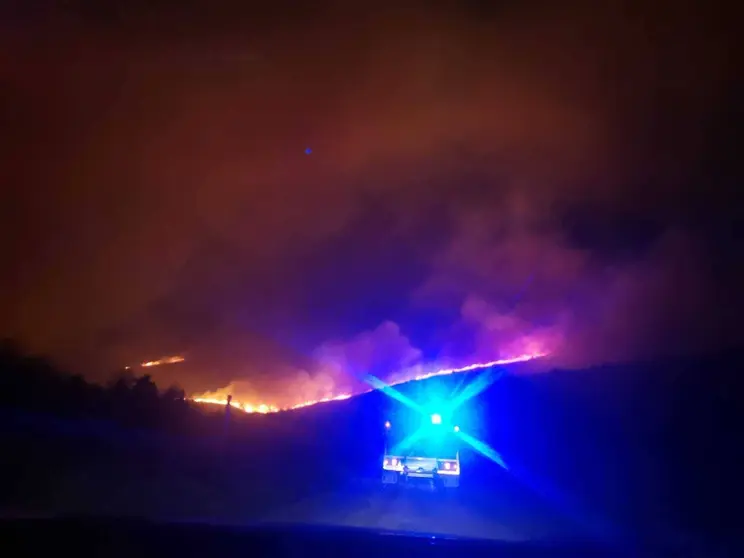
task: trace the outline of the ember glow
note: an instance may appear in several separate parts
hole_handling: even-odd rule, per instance
[[[402,378],[390,383],[389,385],[397,385],[413,381],[419,381],[434,377],[467,372],[529,361],[546,356],[546,353],[537,353],[533,354],[526,354],[510,358],[483,362],[472,363],[465,366],[454,368],[439,369],[428,373],[416,375],[409,378]],[[329,395],[321,399],[304,401],[294,405],[282,407],[266,403],[246,403],[231,399],[230,406],[248,413],[266,414],[293,410],[328,402],[348,399],[355,395],[359,395],[373,391],[369,389],[358,393],[344,393],[333,395]],[[228,405],[228,397],[207,397],[205,393],[190,398],[193,402],[205,404]]]
[[[181,356],[177,356],[164,357],[158,360],[153,361],[149,361],[141,363],[140,367],[151,367],[177,363],[184,362],[185,358]]]

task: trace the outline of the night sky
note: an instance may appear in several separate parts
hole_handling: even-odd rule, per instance
[[[485,358],[539,345],[571,366],[715,348],[740,341],[744,294],[742,211],[735,202],[743,173],[738,158],[744,92],[735,18],[709,3],[653,2],[273,2],[266,4],[194,1],[42,1],[4,2],[0,12],[0,56],[3,201],[0,205],[0,333],[98,380],[122,366],[169,354],[185,353],[190,363],[155,371],[156,381],[181,383],[189,392],[220,387],[235,379],[313,378],[319,360],[344,353],[349,370],[393,368],[421,361]]]

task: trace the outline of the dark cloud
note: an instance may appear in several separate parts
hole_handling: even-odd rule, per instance
[[[724,340],[725,321],[719,299],[731,291],[728,309],[736,308],[733,231],[739,216],[725,186],[737,183],[728,130],[736,116],[729,109],[740,61],[729,18],[691,3],[591,2],[516,4],[467,2],[361,7],[332,2],[294,11],[287,2],[252,14],[236,6],[134,2],[101,8],[89,3],[19,10],[5,19],[0,76],[3,84],[4,172],[10,193],[2,210],[4,272],[0,292],[3,332],[67,361],[93,363],[99,369],[229,339],[242,346],[248,363],[270,337],[280,345],[257,358],[265,371],[275,356],[305,354],[328,338],[348,338],[393,319],[425,354],[504,351],[524,330],[565,348],[574,359],[623,358],[687,344],[687,339]],[[226,386],[235,368],[254,382],[254,371],[225,363],[212,370],[180,368],[182,384]],[[438,313],[453,318],[423,322],[415,317]]]

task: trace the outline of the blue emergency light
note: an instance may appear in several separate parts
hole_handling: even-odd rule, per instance
[[[431,417],[431,423],[437,425],[442,423],[442,420],[441,415],[437,414],[432,414]]]

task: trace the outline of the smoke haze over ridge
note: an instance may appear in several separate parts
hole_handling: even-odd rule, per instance
[[[0,284],[1,332],[93,376],[164,354],[188,353],[187,363],[151,370],[158,382],[177,382],[193,393],[243,381],[246,389],[321,392],[354,380],[358,369],[393,370],[439,361],[485,360],[535,347],[552,351],[560,363],[585,364],[715,348],[740,341],[735,319],[742,311],[741,215],[731,196],[742,175],[732,147],[742,117],[735,101],[742,74],[733,30],[724,14],[689,3],[614,2],[484,6],[479,2],[440,3],[429,9],[413,2],[370,9],[328,3],[308,12],[280,3],[253,15],[222,2],[206,18],[197,4],[176,11],[164,4],[128,3],[109,13],[74,3],[41,10],[19,9],[5,17],[0,68],[4,100],[1,117],[7,130],[2,167],[10,189],[0,211],[4,228],[0,248],[8,269]]]

